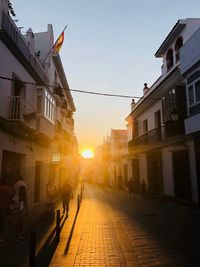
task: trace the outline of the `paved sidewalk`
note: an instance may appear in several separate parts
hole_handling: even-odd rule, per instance
[[[43,218],[34,223],[35,224],[31,223],[31,217],[30,215],[25,224],[25,238],[24,242],[16,243],[14,237],[14,227],[11,222],[8,226],[6,230],[5,242],[0,244],[0,267],[23,267],[28,266],[28,262],[30,233],[30,229],[37,229],[37,235],[36,256],[37,254],[36,263],[36,267],[42,267],[49,266],[49,263],[57,246],[57,243],[55,237],[55,233],[54,229],[56,224],[56,218],[51,219],[47,218]],[[69,217],[65,220],[63,225],[69,229],[71,229],[73,222],[74,217],[77,209],[77,195],[81,189],[79,187],[74,193],[74,198],[70,200]],[[62,207],[61,202],[57,207],[61,212],[62,217]],[[65,242],[67,238],[65,235]]]
[[[79,267],[87,267],[91,266],[96,267],[114,266],[143,267],[196,267],[200,266],[200,252],[199,248],[200,240],[200,210],[181,206],[171,203],[154,199],[143,198],[140,196],[136,196],[136,200],[129,200],[127,192],[108,188],[104,189],[96,187],[88,184],[85,188],[83,200],[80,211],[78,215],[69,247],[66,250],[65,232],[67,236],[67,228],[63,229],[62,241],[58,246],[49,266],[54,267]]]

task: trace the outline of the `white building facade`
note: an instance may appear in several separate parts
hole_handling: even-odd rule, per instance
[[[30,28],[24,36],[23,36],[9,13],[8,4],[8,0],[0,0],[0,58],[1,62],[0,67],[0,97],[1,101],[0,110],[0,180],[3,180],[12,187],[19,175],[23,176],[28,188],[28,196],[29,208],[39,213],[43,209],[46,196],[46,185],[50,178],[54,179],[56,185],[58,190],[66,176],[67,177],[72,176],[73,171],[67,168],[67,163],[71,162],[72,158],[76,158],[77,150],[77,143],[74,131],[74,127],[73,112],[75,112],[75,108],[59,54],[52,51],[46,59],[45,58],[54,42],[52,25],[48,25],[48,32],[38,33],[34,34]],[[78,170],[78,164],[74,159],[73,163]]]
[[[198,77],[193,74],[192,69],[199,59],[198,51],[199,47],[193,37],[199,35],[200,19],[184,19],[177,22],[164,41],[154,56],[163,59],[162,73],[158,79],[149,89],[146,83],[144,89],[144,96],[135,104],[133,101],[131,112],[127,118],[128,125],[129,147],[129,170],[135,181],[136,187],[139,193],[142,180],[145,180],[148,190],[148,194],[173,200],[178,202],[194,204],[199,203],[199,179],[198,168],[199,152],[198,148],[199,140],[192,137],[194,133],[198,136],[198,126],[200,123],[198,113],[198,92],[200,95],[200,89],[198,86]],[[190,49],[193,44],[196,49]]]

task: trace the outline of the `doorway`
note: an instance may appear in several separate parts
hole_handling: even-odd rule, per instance
[[[23,160],[25,156],[24,154],[17,153],[5,150],[3,150],[2,157],[2,166],[1,179],[3,179],[8,185],[13,186],[19,176],[22,172],[23,162]]]
[[[150,195],[160,196],[162,192],[162,179],[163,181],[162,174],[162,158],[161,151],[155,150],[157,151],[154,151],[147,153],[147,166],[148,182],[149,188],[148,188]]]
[[[174,183],[174,187],[175,197],[178,199],[189,201],[191,200],[191,191],[190,178],[190,174],[189,159],[188,150],[181,150],[179,151],[174,151],[173,154],[173,167]]]

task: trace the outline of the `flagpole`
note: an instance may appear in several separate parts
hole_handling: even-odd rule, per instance
[[[67,26],[68,25],[66,25],[61,33],[58,37],[57,40],[56,40],[51,48],[42,62],[42,67],[44,63],[47,58],[52,51],[56,42],[57,42],[63,32],[66,30]]]

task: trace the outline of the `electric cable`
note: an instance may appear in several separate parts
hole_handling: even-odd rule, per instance
[[[106,93],[91,91],[85,90],[75,89],[63,87],[58,86],[60,87],[57,88],[61,89],[74,92],[87,94],[103,96],[112,97],[124,98],[135,99],[140,99],[163,100],[163,99],[163,97],[159,98],[160,97],[138,96],[134,96],[119,94]],[[32,82],[24,81],[20,80],[21,83],[23,84],[27,84],[31,85],[47,87],[54,88],[56,87],[53,85],[43,84],[43,85]],[[16,79],[6,77],[2,76],[0,76],[0,79],[12,81],[16,81]],[[182,98],[184,99],[177,99],[175,100],[182,101],[186,101],[186,99]],[[172,99],[168,98],[170,99],[165,98],[164,100],[167,101],[172,101]]]

